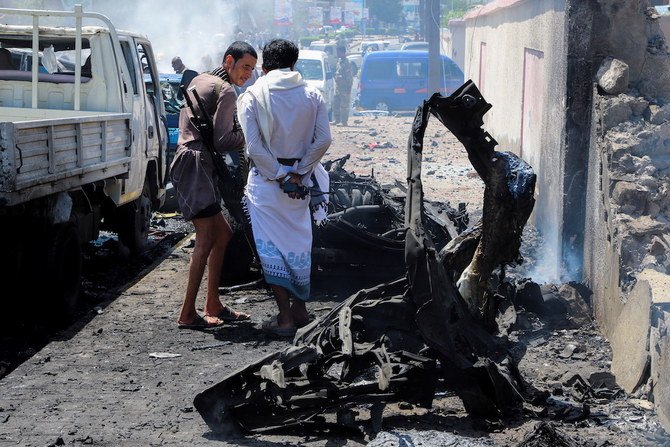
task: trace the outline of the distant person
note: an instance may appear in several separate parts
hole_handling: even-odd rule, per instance
[[[232,235],[232,230],[222,211],[222,199],[217,188],[217,174],[208,148],[204,145],[203,138],[193,122],[194,117],[189,108],[185,107],[180,110],[178,144],[175,155],[170,167],[170,172],[178,203],[185,220],[192,221],[195,228],[195,246],[191,256],[187,286],[183,303],[177,321],[180,328],[199,328],[216,327],[227,321],[242,321],[251,318],[248,314],[236,311],[224,305],[219,299],[219,283],[225,252]],[[251,75],[257,61],[257,54],[254,48],[246,42],[235,41],[226,50],[221,66],[209,72],[202,73],[193,79],[192,86],[198,93],[213,120],[213,134],[214,150],[221,153],[232,151],[236,152],[244,148],[244,136],[237,122],[235,108],[237,96],[232,85],[242,86]],[[208,267],[208,276],[204,315],[198,313],[195,306],[197,294],[205,271]]]
[[[188,69],[184,64],[182,60],[178,55],[172,59],[171,63],[175,73],[183,75],[179,84],[184,86],[184,88],[188,88],[191,82],[198,74],[195,70]],[[182,99],[182,94],[180,89],[177,95],[178,99]]]
[[[326,216],[327,201],[323,194],[301,195],[296,189],[304,186],[327,192],[329,188],[328,174],[320,163],[331,142],[331,137],[326,104],[319,90],[308,85],[299,72],[293,70],[300,54],[297,44],[285,39],[274,39],[264,47],[262,55],[262,69],[264,74],[238,99],[238,117],[246,139],[246,150],[253,166],[249,172],[244,200],[250,216],[252,229],[265,280],[273,291],[278,308],[278,315],[263,322],[262,330],[274,335],[292,337],[298,328],[310,323],[305,301],[310,300],[310,283],[312,236],[312,211],[315,221],[322,221]]]
[[[351,91],[353,83],[353,79],[355,70],[351,62],[346,58],[346,46],[338,45],[336,51],[338,57],[335,74],[335,92],[332,109],[333,113],[333,121],[330,123],[334,125],[348,126],[348,121],[351,104]]]

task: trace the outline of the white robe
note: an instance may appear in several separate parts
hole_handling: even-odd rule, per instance
[[[328,191],[327,173],[319,163],[331,142],[330,130],[326,105],[319,91],[306,85],[299,73],[283,69],[272,71],[257,80],[238,100],[238,117],[245,136],[247,155],[252,163],[245,192],[245,205],[251,220],[253,234],[266,282],[284,287],[295,297],[302,300],[308,300],[310,296],[311,249],[312,241],[312,222],[310,210],[310,198],[292,199],[282,190],[278,181],[291,172],[300,174],[304,185],[312,186],[311,175],[318,170],[321,178],[326,174],[326,181],[319,180],[319,186],[324,192]],[[277,159],[300,159],[291,166],[282,165]]]

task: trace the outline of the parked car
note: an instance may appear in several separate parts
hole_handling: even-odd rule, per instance
[[[374,41],[362,41],[360,47],[360,51],[365,54],[365,53],[370,52],[385,50],[391,42],[383,40],[376,40]]]
[[[351,53],[346,56],[349,61],[355,66],[355,75],[357,75],[360,71],[360,69],[362,65],[362,61],[364,54],[360,52],[355,52],[357,53]]]
[[[429,47],[429,43],[427,42],[420,42],[414,41],[412,42],[407,42],[402,45],[400,49],[403,50],[413,50],[428,51]]]
[[[359,84],[359,105],[365,109],[388,110],[411,110],[419,106],[424,99],[428,99],[434,92],[428,91],[429,55],[428,51],[380,51],[369,53],[364,57],[361,70]],[[447,56],[441,55],[441,64],[442,80],[439,91],[445,96],[449,95],[463,84],[463,73],[453,60]]]
[[[334,99],[335,89],[333,72],[327,55],[324,51],[310,50],[300,50],[298,59],[295,69],[300,72],[302,76],[308,84],[313,86],[320,90],[328,108],[329,116],[330,116]]]

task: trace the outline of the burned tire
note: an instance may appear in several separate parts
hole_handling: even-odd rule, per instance
[[[146,181],[144,187],[139,198],[130,203],[121,206],[117,211],[116,223],[119,240],[123,244],[134,254],[142,252],[147,247],[151,216],[151,205],[149,185]]]
[[[70,222],[58,224],[53,227],[49,240],[49,246],[47,252],[45,268],[46,277],[44,298],[52,313],[64,319],[69,319],[74,315],[79,301],[81,283],[82,265],[81,245],[76,224]]]
[[[352,189],[351,194],[351,206],[358,206],[363,205],[363,195],[359,189]]]
[[[337,188],[336,193],[337,201],[342,207],[347,208],[351,206],[351,200],[345,189],[341,188]]]
[[[373,203],[373,197],[371,192],[370,191],[366,191],[363,195],[363,205],[372,205]]]

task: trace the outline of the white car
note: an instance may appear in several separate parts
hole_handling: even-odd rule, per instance
[[[360,69],[362,65],[362,61],[364,54],[360,52],[355,52],[357,53],[353,53],[347,54],[346,58],[355,66],[355,71],[354,76],[356,76],[360,71]]]
[[[335,91],[334,78],[334,68],[329,64],[328,56],[324,51],[310,50],[300,50],[298,60],[296,64],[295,69],[300,72],[307,84],[316,87],[321,93],[326,103],[330,117],[331,114]]]

